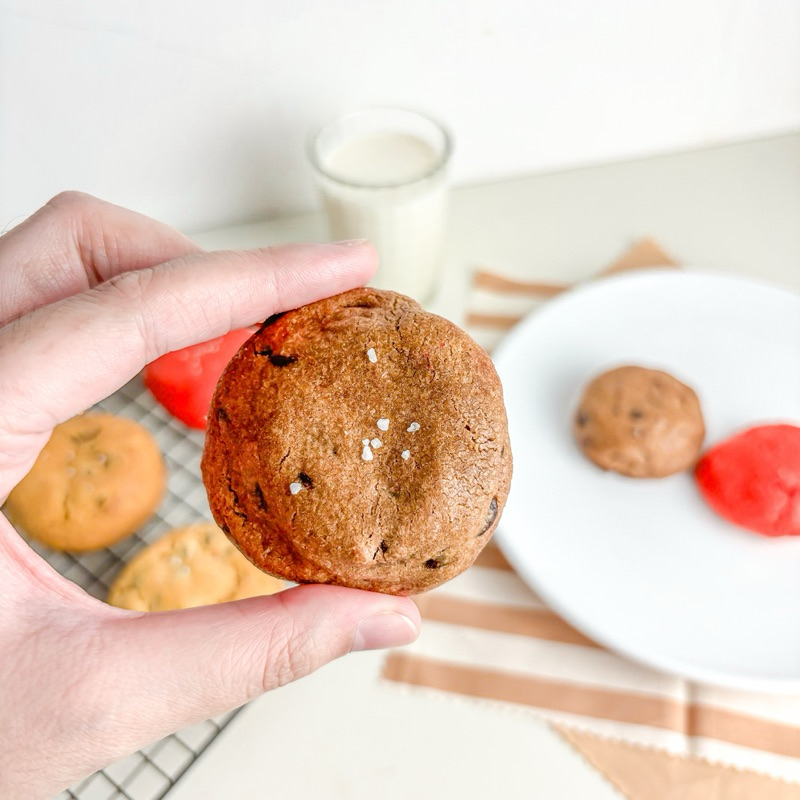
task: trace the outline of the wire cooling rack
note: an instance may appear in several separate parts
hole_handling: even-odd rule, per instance
[[[110,397],[98,404],[94,409],[130,418],[142,424],[153,433],[165,458],[169,475],[166,496],[158,512],[140,531],[110,548],[81,555],[54,551],[34,543],[30,543],[55,569],[96,597],[105,601],[110,584],[127,561],[147,544],[154,541],[171,528],[211,518],[200,474],[200,459],[203,443],[203,433],[186,429],[156,403],[144,387],[140,378],[136,378]],[[58,796],[57,800],[159,800],[164,797],[188,768],[202,753],[237,712],[232,712],[171,735],[103,769]]]

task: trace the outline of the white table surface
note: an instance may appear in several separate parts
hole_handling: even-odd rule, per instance
[[[484,800],[489,797],[553,799],[608,800],[622,796],[542,722],[529,714],[433,692],[378,684],[381,653],[362,653],[349,656],[298,682],[267,695],[245,708],[170,793],[170,800],[248,799],[289,796],[296,800],[389,800],[413,798]],[[635,239],[649,234],[683,264],[755,277],[800,290],[800,134],[767,140],[454,190],[449,255],[442,284],[431,308],[460,323],[464,316],[469,274],[476,265],[517,276],[561,282],[586,278],[616,257]],[[196,240],[208,249],[254,247],[289,241],[325,239],[324,225],[318,213],[195,235]]]

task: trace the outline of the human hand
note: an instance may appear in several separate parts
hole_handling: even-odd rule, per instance
[[[350,651],[401,645],[416,639],[420,616],[411,600],[333,586],[302,586],[270,596],[183,611],[145,614],[115,609],[91,597],[57,573],[28,547],[4,517],[0,517],[0,723],[4,727],[0,752],[0,798],[45,798],[102,766],[180,728],[236,707],[265,691],[285,684]],[[369,244],[298,245],[243,252],[202,253],[192,242],[167,226],[88,196],[72,193],[59,195],[28,220],[0,238],[0,503],[30,468],[54,427],[116,390],[159,355],[262,320],[268,316],[362,284],[375,268],[376,253]]]

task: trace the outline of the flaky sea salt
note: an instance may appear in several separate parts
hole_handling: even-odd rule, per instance
[[[383,431],[387,431],[389,427],[389,422],[390,422],[388,418],[382,418],[377,420],[377,427]]]
[[[373,454],[369,447],[369,445],[365,445],[362,451],[361,456],[363,460],[368,461],[373,460]]]
[[[401,452],[401,457],[405,460],[407,460],[410,456],[410,452],[409,450],[405,450]]]
[[[370,443],[372,447],[372,448],[376,449],[381,447],[382,445],[382,441],[376,438],[373,438]]]
[[[370,362],[372,363],[376,363],[377,361],[377,356],[375,351],[374,348],[369,348],[367,351],[367,355]]]
[[[302,484],[298,482],[292,482],[289,486],[290,491],[292,495],[295,495],[302,490]]]
[[[365,446],[369,445],[370,444],[370,440],[368,438],[364,438],[363,440],[362,438],[362,445]]]
[[[408,428],[407,427],[407,432],[415,432],[419,430],[421,425],[417,422],[412,422]]]

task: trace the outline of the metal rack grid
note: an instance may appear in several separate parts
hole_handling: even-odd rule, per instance
[[[59,572],[97,598],[105,600],[110,584],[127,561],[146,545],[156,540],[171,528],[211,518],[200,474],[200,459],[204,437],[201,432],[191,431],[176,421],[156,403],[137,377],[93,409],[130,418],[144,425],[155,437],[165,458],[169,474],[166,496],[156,515],[138,532],[109,548],[84,554],[58,552],[32,542],[31,546]],[[235,715],[234,711],[171,735],[101,770],[58,796],[56,800],[161,800]]]

